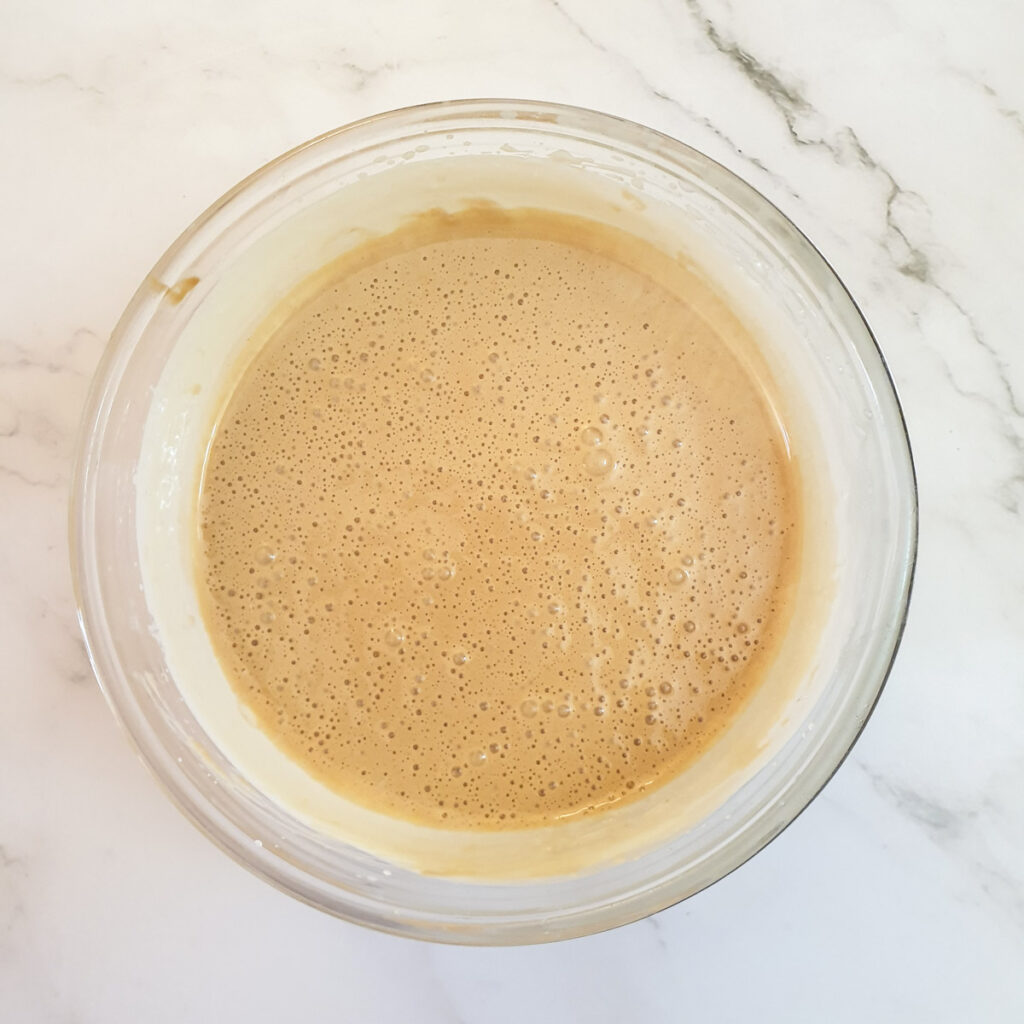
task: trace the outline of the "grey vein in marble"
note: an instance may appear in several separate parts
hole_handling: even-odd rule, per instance
[[[984,815],[1000,818],[1001,811],[990,798],[982,797],[976,806],[954,808],[908,785],[897,782],[871,767],[859,758],[854,761],[869,780],[874,790],[902,816],[924,832],[930,840],[965,867],[979,888],[1008,916],[1016,927],[1024,931],[1024,877],[1019,875],[1020,864],[1016,865],[1017,877],[1012,873],[1013,867],[1001,864],[972,826]]]
[[[81,83],[77,79],[67,72],[59,72],[35,78],[18,76],[6,77],[6,81],[15,86],[24,89],[46,88],[53,86],[68,88],[77,93],[105,100],[107,95],[103,90],[95,86]]]
[[[0,843],[0,948],[8,943],[8,937],[13,935],[18,919],[23,917],[25,912],[21,889],[28,876],[28,865],[25,858],[12,854],[6,845]]]
[[[799,200],[799,196],[786,181],[758,158],[748,153],[715,123],[711,119],[685,104],[665,88],[656,86],[635,63],[622,52],[599,40],[586,29],[581,22],[567,11],[561,0],[547,0],[583,41],[596,50],[613,59],[628,72],[647,93],[685,118],[705,129],[721,142],[739,159],[757,168],[781,191]]]
[[[883,245],[898,272],[939,294],[960,316],[973,343],[983,350],[998,382],[1002,399],[997,405],[989,395],[965,387],[958,382],[954,370],[940,356],[944,374],[959,395],[985,403],[999,422],[1000,432],[1013,451],[1016,467],[997,489],[996,500],[1011,516],[1020,514],[1021,503],[1014,493],[1015,485],[1024,479],[1024,441],[1005,417],[1024,418],[1024,401],[1015,394],[1006,360],[986,336],[963,302],[941,281],[922,243],[914,239],[915,225],[906,221],[928,222],[930,213],[923,197],[899,184],[894,175],[868,150],[852,127],[843,126],[829,139],[821,127],[812,132],[812,124],[823,120],[798,85],[786,82],[781,75],[730,38],[706,14],[700,0],[684,0],[712,46],[735,66],[757,92],[766,97],[778,111],[795,144],[823,149],[843,166],[852,162],[879,176],[885,184],[885,234]]]
[[[959,67],[946,66],[944,70],[962,81],[966,82],[980,92],[991,104],[997,115],[1008,122],[1019,133],[1024,137],[1024,115],[1005,101],[1000,93],[989,84],[972,73]]]
[[[99,347],[99,339],[93,331],[83,328],[74,332],[67,341],[54,346],[36,348],[0,338],[0,475],[29,486],[59,487],[69,479],[70,457],[78,426],[79,410],[87,385],[94,356]],[[40,386],[39,377],[45,378],[46,386]]]

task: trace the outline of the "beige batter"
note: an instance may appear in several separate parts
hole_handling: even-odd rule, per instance
[[[765,378],[743,354],[753,347],[737,322],[690,272],[637,241],[587,222],[537,211],[478,208],[459,214],[427,214],[396,234],[367,243],[310,282],[229,394],[208,452],[199,499],[198,582],[207,628],[226,673],[244,704],[284,753],[341,795],[387,815],[445,828],[502,829],[547,825],[629,800],[679,774],[727,725],[757,685],[786,622],[801,532],[796,474]]]

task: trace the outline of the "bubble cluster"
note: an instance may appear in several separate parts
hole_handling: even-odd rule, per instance
[[[339,793],[388,814],[445,827],[506,828],[546,824],[632,798],[680,772],[725,726],[756,684],[783,603],[797,523],[795,491],[782,438],[761,391],[708,322],[681,299],[612,257],[574,244],[573,232],[525,220],[516,231],[460,236],[374,253],[325,287],[274,334],[237,385],[212,441],[200,495],[201,574],[208,631],[242,703],[286,753]]]

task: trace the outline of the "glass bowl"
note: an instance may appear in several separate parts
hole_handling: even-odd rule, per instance
[[[573,937],[635,920],[684,899],[733,870],[783,830],[822,788],[850,750],[879,696],[903,630],[916,553],[917,511],[914,471],[902,414],[883,359],[857,307],[823,257],[776,208],[736,176],[690,147],[642,126],[597,112],[538,102],[470,99],[393,111],[338,129],[282,155],[237,186],[187,229],[149,274],[123,314],[97,371],[82,426],[71,508],[72,563],[79,616],[96,675],[111,706],[143,759],[188,818],[237,861],[281,890],[340,917],[397,934],[458,943],[513,944]],[[203,636],[187,594],[170,596],[160,573],[186,571],[196,468],[211,397],[222,393],[242,345],[284,293],[361,237],[409,213],[457,201],[460,195],[581,212],[581,204],[688,259],[759,331],[772,372],[799,412],[797,431],[805,500],[813,515],[820,573],[803,590],[788,637],[792,656],[776,671],[776,705],[756,707],[714,746],[748,742],[743,769],[690,790],[683,802],[649,801],[644,834],[632,827],[641,819],[601,814],[615,825],[567,845],[581,852],[567,868],[516,875],[506,851],[480,846],[474,871],[417,870],[403,854],[365,848],[325,826],[315,812],[283,803],[230,748],[189,696],[206,681],[174,653],[174,623]]]

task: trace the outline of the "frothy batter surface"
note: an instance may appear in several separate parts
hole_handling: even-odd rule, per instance
[[[743,332],[731,317],[699,316],[686,294],[701,285],[680,270],[678,288],[656,283],[638,262],[644,248],[581,222],[535,211],[476,211],[436,218],[363,248],[320,280],[311,297],[271,336],[234,388],[212,440],[199,497],[199,585],[208,632],[237,695],[284,752],[334,791],[385,814],[449,828],[500,829],[548,824],[630,799],[676,775],[728,724],[758,681],[784,619],[799,534],[798,498],[784,439],[767,397],[730,349]]]

